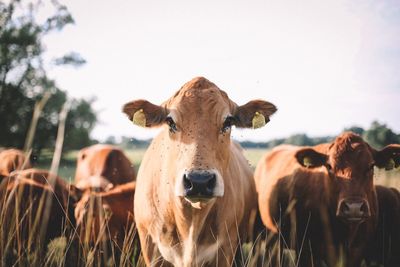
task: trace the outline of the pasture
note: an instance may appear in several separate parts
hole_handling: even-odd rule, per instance
[[[378,184],[391,187],[394,187],[400,190],[400,170],[387,171],[375,169],[375,183]],[[65,154],[63,159],[61,162],[59,170],[59,176],[67,180],[68,181],[72,181],[74,177],[76,162],[76,158],[78,151],[72,151]],[[260,159],[268,150],[264,149],[250,148],[252,149],[244,149],[244,154],[252,168],[254,169]],[[146,150],[144,147],[139,149],[134,149],[124,150],[124,151],[135,167],[136,171],[139,169],[140,163],[143,156]],[[36,167],[45,169],[49,169],[51,161],[51,153],[45,152],[42,159],[40,159]]]
[[[138,257],[139,247],[134,241],[137,236],[136,230],[132,227],[125,232],[125,242],[121,248],[114,244],[109,244],[110,246],[98,243],[93,246],[82,245],[79,257],[84,260],[75,266],[99,266],[99,264],[106,266],[144,266],[142,258]],[[65,248],[76,246],[73,240],[69,235],[61,238],[58,238],[49,244],[47,253],[43,261],[41,251],[36,251],[34,245],[32,250],[18,254],[20,258],[15,266],[32,266],[39,263],[46,266],[69,266],[67,257],[76,257],[76,255],[68,255]],[[260,266],[260,258],[265,264],[265,249],[269,239],[267,237],[260,242],[244,244],[240,249],[240,264],[243,266]],[[73,151],[65,154],[59,168],[59,176],[63,178],[69,182],[73,182],[78,151]],[[375,169],[375,183],[396,188],[400,190],[400,170],[385,172],[387,171]],[[263,149],[244,149],[244,153],[251,167],[254,169],[260,159],[268,150]],[[124,151],[128,157],[133,163],[137,172],[146,149],[132,149]],[[50,152],[45,152],[42,158],[40,158],[35,166],[38,168],[49,169],[52,155]],[[285,249],[284,254],[285,259],[281,266],[288,266],[292,267],[296,266],[296,258],[291,251]],[[104,255],[111,252],[106,250],[108,249],[121,251],[121,257],[118,264],[112,258],[104,261]],[[0,236],[1,240],[9,240],[15,232],[4,233],[0,224]],[[275,267],[267,263],[262,266]],[[4,219],[4,214],[0,214],[0,219]]]

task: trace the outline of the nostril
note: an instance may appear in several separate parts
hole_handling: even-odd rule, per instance
[[[216,176],[217,175],[213,174],[212,173],[211,178],[207,183],[207,189],[209,190],[213,190],[215,188],[216,184]]]
[[[364,202],[364,204],[363,202],[360,208],[360,212],[361,210],[362,215],[368,215],[369,213],[369,209],[368,204]]]
[[[191,181],[189,180],[187,175],[185,174],[184,173],[183,180],[184,189],[189,190],[191,190],[193,187],[193,185]]]
[[[349,205],[345,202],[344,201],[341,208],[341,212],[344,214],[348,214],[350,211],[350,209]]]

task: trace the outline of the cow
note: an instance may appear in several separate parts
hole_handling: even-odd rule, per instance
[[[23,151],[16,149],[7,149],[0,151],[0,177],[4,177],[8,176],[12,171],[16,170],[27,169],[31,167],[30,161],[29,160],[25,155]]]
[[[279,234],[281,238],[279,244],[287,244],[288,248],[293,249],[297,252],[299,266],[334,266],[344,260],[345,266],[360,266],[367,250],[367,245],[376,231],[378,223],[378,202],[373,180],[374,172],[374,167],[392,169],[399,166],[400,160],[400,145],[390,145],[379,151],[372,148],[358,135],[349,132],[345,132],[337,137],[333,142],[310,147],[300,147],[287,145],[279,146],[268,153],[261,159],[256,168],[254,177],[258,194],[258,201],[261,217],[264,224],[271,233]]]
[[[77,166],[75,176],[75,186],[82,190],[90,188],[96,188],[102,191],[110,189],[114,185],[123,184],[135,180],[136,176],[134,168],[131,162],[125,155],[122,150],[114,146],[109,145],[97,144],[83,149],[79,151],[77,159]]]
[[[400,266],[400,192],[394,188],[390,188],[379,185],[375,186],[378,202],[378,226],[373,241],[370,243],[367,255],[368,266],[375,266],[396,267]]]
[[[76,226],[74,215],[74,205],[77,199],[71,193],[69,186],[60,177],[53,175],[51,179],[49,172],[33,169],[13,172],[0,183],[0,253],[2,257],[1,265],[10,266],[24,258],[28,259],[35,253],[42,255],[36,260],[42,260],[41,258],[52,240],[61,237],[66,237],[67,241],[64,253],[71,256],[71,253],[76,253],[77,246],[70,246],[77,243],[74,238],[74,230]],[[72,259],[67,259],[70,264]],[[46,222],[45,216],[49,219]],[[75,258],[72,263],[76,263]]]
[[[136,183],[134,181],[124,184],[118,185],[106,192],[95,192],[87,190],[85,191],[75,207],[75,216],[82,243],[95,243],[102,239],[105,242],[113,242],[117,245],[119,249],[122,249],[125,236],[134,222],[133,207],[134,196]]]
[[[124,105],[123,111],[133,123],[143,127],[161,127],[161,131],[152,141],[144,156],[138,172],[134,204],[135,219],[145,263],[149,265],[201,266],[205,265],[231,266],[239,241],[245,241],[251,211],[256,209],[255,188],[251,170],[247,161],[238,146],[231,139],[231,126],[243,128],[256,128],[264,126],[271,116],[277,109],[273,104],[262,100],[254,100],[240,106],[229,99],[227,94],[210,81],[202,77],[197,77],[186,83],[170,98],[161,105],[156,105],[144,100],[135,100]]]

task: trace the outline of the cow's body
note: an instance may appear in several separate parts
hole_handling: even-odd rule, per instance
[[[11,264],[21,256],[30,251],[34,252],[36,249],[40,253],[44,253],[50,241],[58,237],[66,236],[69,243],[74,240],[68,238],[74,236],[75,222],[73,208],[76,198],[70,195],[70,191],[68,187],[59,177],[54,177],[55,181],[52,186],[46,183],[49,176],[48,172],[31,169],[37,174],[31,174],[29,170],[20,171],[12,173],[9,177],[4,178],[0,185],[0,197],[1,227],[2,243],[0,247],[2,251],[0,253],[3,258],[3,264]],[[47,213],[48,221],[44,221],[45,213]],[[66,253],[70,252],[71,247],[67,247]],[[5,246],[7,240],[9,246]]]
[[[180,206],[170,205],[174,202],[167,200],[174,196],[169,195],[174,191],[174,185],[170,183],[168,173],[160,172],[166,165],[173,164],[173,157],[169,162],[162,159],[168,148],[161,145],[165,133],[161,133],[152,143],[144,157],[138,175],[137,187],[141,189],[136,192],[135,201],[135,216],[141,236],[151,239],[142,243],[148,245],[147,250],[154,250],[151,259],[157,259],[159,251],[166,260],[177,266],[196,266],[209,261],[215,263],[217,254],[219,266],[226,266],[226,261],[231,262],[235,253],[239,238],[238,233],[242,237],[246,236],[247,226],[249,219],[249,212],[256,207],[255,188],[251,181],[252,175],[247,162],[243,155],[233,143],[231,147],[230,162],[225,173],[221,174],[226,178],[224,197],[218,199],[214,205],[200,209],[193,209],[189,203],[184,203]]]
[[[260,161],[256,169],[255,176],[260,212],[264,225],[273,232],[279,233],[289,248],[295,249],[299,255],[299,266],[320,266],[324,263],[331,267],[342,259],[345,259],[346,266],[359,266],[366,256],[367,246],[372,240],[378,224],[378,204],[375,189],[373,185],[373,169],[374,163],[382,167],[388,153],[398,161],[399,146],[391,147],[381,153],[374,150],[358,136],[351,133],[344,133],[331,143],[319,145],[311,148],[291,146],[286,145],[275,148]],[[376,156],[380,153],[385,156]]]
[[[377,266],[394,267],[400,266],[400,192],[396,189],[377,185],[376,188],[377,197],[379,206],[378,226],[373,240],[369,245],[369,249],[367,256],[369,263],[373,263]]]
[[[158,265],[171,263],[176,266],[228,266],[232,264],[239,242],[245,240],[250,213],[256,206],[255,188],[250,168],[239,147],[230,140],[230,127],[234,125],[241,127],[259,127],[265,124],[266,119],[277,109],[272,104],[260,100],[251,102],[240,107],[233,103],[223,91],[204,78],[200,77],[188,82],[172,97],[159,107],[144,100],[133,101],[124,106],[124,111],[134,123],[147,127],[158,126],[165,123],[163,130],[152,142],[145,154],[138,173],[134,207],[136,221],[146,265]]]
[[[119,248],[123,247],[124,238],[126,233],[130,230],[134,221],[133,208],[133,203],[135,191],[135,182],[130,182],[125,184],[116,186],[108,191],[106,192],[93,192],[88,190],[84,192],[75,209],[75,215],[77,222],[78,229],[82,242],[87,242],[94,243],[101,239],[105,242],[115,242]],[[88,235],[86,234],[86,230],[91,233]]]
[[[77,167],[75,177],[75,184],[79,189],[96,188],[104,189],[113,185],[123,184],[135,180],[135,172],[132,164],[122,151],[118,148],[110,145],[105,145],[97,144],[80,150],[77,159]]]
[[[1,151],[0,152],[0,176],[4,177],[9,175],[12,171],[26,169],[31,167],[29,159],[26,158],[25,154],[21,151],[17,149],[6,149]]]

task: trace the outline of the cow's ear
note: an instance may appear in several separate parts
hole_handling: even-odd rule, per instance
[[[234,123],[236,127],[245,128],[254,128],[254,129],[262,127],[271,120],[269,119],[271,115],[275,113],[277,109],[275,105],[269,102],[261,100],[253,100],[244,105],[237,107],[236,111],[234,115],[235,119],[235,123]]]
[[[313,168],[322,166],[326,165],[327,160],[328,156],[325,154],[320,153],[311,148],[305,148],[298,151],[297,152],[295,156],[300,165],[307,168]]]
[[[137,100],[125,104],[122,109],[123,111],[133,123],[139,126],[144,127],[153,127],[158,126],[165,122],[168,113],[166,108],[151,103],[145,100]]]
[[[400,166],[400,145],[396,144],[391,144],[379,151],[375,151],[374,155],[375,165],[379,168],[383,168],[386,170],[391,170]]]

